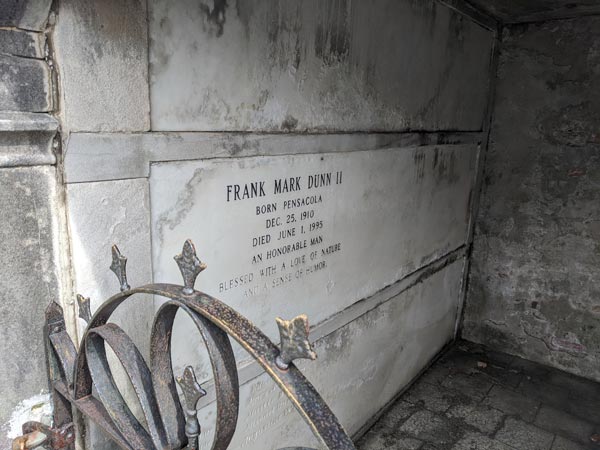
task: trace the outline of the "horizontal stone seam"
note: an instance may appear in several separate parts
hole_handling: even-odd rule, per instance
[[[325,337],[389,301],[394,297],[403,293],[426,280],[446,267],[466,255],[466,245],[462,244],[457,248],[446,253],[425,264],[421,267],[406,275],[397,281],[381,289],[369,297],[359,300],[350,306],[317,324],[311,333],[316,341]],[[338,318],[342,318],[342,323],[338,326],[330,326]],[[364,309],[358,314],[355,312],[364,304]],[[378,303],[375,298],[378,296],[382,297]]]
[[[13,31],[23,31],[28,32],[41,34],[44,33],[44,30],[29,28],[25,28],[17,26],[0,26],[0,30]]]
[[[16,53],[12,53],[0,50],[0,55],[9,57],[14,58],[18,58],[28,60],[41,61],[45,61],[45,57],[36,57],[23,55]]]
[[[552,21],[557,21],[575,19],[585,17],[600,16],[600,7],[592,7],[595,8],[587,11],[574,11],[571,13],[562,13],[554,14],[551,12],[546,12],[524,15],[504,20],[502,24],[506,26],[517,25],[521,25],[531,23],[536,23]]]
[[[392,284],[383,288],[368,298],[359,300],[352,305],[316,325],[311,331],[312,341],[317,342],[326,338],[340,329],[350,324],[366,314],[391,301],[396,297],[437,273],[466,255],[466,247],[464,244],[409,274]],[[238,367],[239,381],[240,386],[246,384],[264,373],[264,371],[257,362],[252,360]],[[215,402],[215,393],[213,380],[202,385],[207,392],[207,396],[200,400],[198,407],[203,408]]]
[[[52,163],[46,163],[35,161],[37,162],[33,162],[30,164],[12,165],[2,165],[0,161],[0,171],[5,171],[17,169],[26,169],[24,170],[31,169],[49,167],[56,167],[56,162],[51,164]]]
[[[156,165],[183,162],[205,161],[218,160],[243,159],[261,157],[285,157],[307,155],[320,155],[363,152],[374,151],[383,151],[393,149],[408,150],[416,148],[430,148],[432,152],[437,146],[454,146],[475,145],[475,143],[462,143],[429,144],[421,145],[416,145],[410,144],[394,146],[394,145],[360,149],[339,150],[329,149],[325,150],[286,152],[279,153],[269,152],[263,152],[251,154],[222,155],[182,158],[154,160],[149,161],[149,166]],[[149,176],[131,177],[131,179],[144,178],[149,178]],[[101,181],[113,181],[111,180],[98,180]],[[78,182],[72,182],[68,184],[77,183]]]
[[[65,180],[69,184],[149,178],[150,168],[153,164],[220,159],[338,153],[348,153],[360,151],[384,150],[392,148],[406,148],[480,144],[483,137],[481,132],[447,133],[442,132],[424,133],[339,133],[328,135],[310,134],[198,133],[194,132],[169,134],[157,133],[129,134],[83,133],[71,133],[68,144],[65,162]],[[86,142],[86,137],[103,138],[121,137],[132,140],[118,143],[112,151],[100,155],[78,153],[78,148],[89,148],[91,141]],[[281,144],[275,147],[281,148],[293,141],[299,142],[314,139],[291,151],[278,151],[268,146],[281,140]],[[198,137],[197,141],[178,142],[170,146],[167,139],[179,136]],[[102,174],[92,169],[98,167],[115,167]],[[343,142],[345,138],[354,139],[360,136],[365,142]],[[236,152],[230,149],[252,143],[248,149],[242,149]],[[171,156],[167,148],[176,148],[178,155]],[[386,142],[377,142],[378,136],[385,136],[390,140]],[[74,147],[71,140],[79,138],[84,140]],[[115,159],[128,152],[125,158],[115,163]],[[210,153],[215,148],[220,148],[219,153]]]
[[[233,130],[207,130],[173,131],[158,130],[142,131],[97,131],[71,130],[70,135],[109,136],[150,137],[158,138],[163,137],[171,137],[193,135],[212,137],[245,137],[249,136],[262,137],[294,137],[317,136],[375,135],[379,135],[383,136],[388,135],[446,135],[450,136],[455,135],[467,135],[480,134],[484,131],[481,129],[453,129],[431,130],[421,129],[405,130],[336,130],[326,131],[310,130],[298,132],[283,132],[275,130],[263,131]]]
[[[481,26],[495,32],[499,30],[500,22],[498,19],[463,0],[438,0],[439,3],[468,18],[472,21]]]

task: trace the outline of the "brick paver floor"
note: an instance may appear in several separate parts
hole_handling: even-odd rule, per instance
[[[600,384],[542,365],[505,354],[490,351],[482,346],[460,340],[445,354],[406,392],[389,408],[381,418],[357,443],[358,450],[600,450],[600,443],[593,442],[597,437],[600,441]]]

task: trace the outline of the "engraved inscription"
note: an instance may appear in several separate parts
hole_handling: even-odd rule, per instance
[[[226,202],[252,202],[251,214],[245,225],[256,231],[249,241],[248,262],[253,271],[242,274],[234,274],[228,279],[220,281],[218,285],[218,292],[223,293],[235,290],[243,290],[244,297],[251,297],[265,293],[276,287],[282,286],[307,277],[327,267],[329,255],[342,251],[342,243],[324,239],[324,233],[331,224],[327,222],[328,203],[334,198],[336,190],[343,182],[343,170],[320,173],[308,173],[269,180],[259,180],[241,183],[232,182],[223,186],[223,195]]]

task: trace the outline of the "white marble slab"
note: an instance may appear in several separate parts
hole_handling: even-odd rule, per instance
[[[152,130],[161,131],[295,131],[308,130],[332,131],[481,130],[486,105],[493,34],[456,11],[434,0],[378,0],[374,1],[302,0],[251,0],[200,4],[194,0],[149,0],[150,86]]]
[[[70,233],[74,283],[73,302],[75,292],[90,298],[92,314],[105,301],[120,290],[117,278],[109,269],[111,262],[111,246],[116,243],[128,260],[127,270],[129,283],[135,287],[152,281],[149,196],[147,179],[137,179],[67,185],[68,219]],[[153,299],[149,296],[135,296],[118,308],[112,319],[132,337],[145,356],[149,355],[150,330],[153,317]],[[109,352],[109,360],[117,383],[123,390],[125,397],[130,400],[134,412],[140,414],[140,405],[134,401],[135,394],[126,374],[114,356]],[[113,445],[93,423],[88,423],[88,431],[85,438],[90,448],[99,449],[112,449]],[[77,319],[81,336],[87,325],[82,319]]]
[[[142,179],[105,182],[72,184],[67,186],[68,212],[75,291],[91,299],[91,309],[93,313],[106,299],[119,292],[119,282],[109,267],[112,261],[111,248],[114,243],[128,259],[127,272],[129,282],[133,287],[152,282],[149,190],[147,180]],[[147,321],[137,325],[140,333],[147,328]],[[132,320],[129,326],[136,326]]]
[[[319,360],[312,362],[300,362],[301,368],[323,396],[350,434],[355,433],[414,378],[453,336],[464,259],[456,261],[354,321],[319,340],[316,344]],[[274,450],[289,446],[303,446],[321,448],[291,404],[265,373],[241,386],[241,404],[239,424],[231,446],[231,450]],[[203,429],[201,449],[208,449],[214,432],[214,403],[200,410],[199,416]]]
[[[210,267],[199,277],[198,288],[223,300],[247,316],[276,341],[278,336],[274,317],[289,318],[301,313],[308,314],[312,324],[318,323],[462,245],[466,238],[469,197],[474,169],[476,148],[472,145],[380,150],[339,154],[325,154],[161,163],[152,166],[150,176],[154,277],[155,282],[177,282],[181,279],[172,257],[180,252],[183,241],[189,237],[196,243],[199,254]],[[186,325],[179,324],[180,333],[174,336],[176,349],[188,347]],[[288,188],[299,188],[296,192],[274,193],[280,181],[283,190],[285,178]],[[317,173],[319,181],[331,182],[325,186],[308,188]],[[317,203],[291,208],[297,199]],[[246,185],[249,198],[243,200]],[[278,241],[281,232],[288,236]],[[175,350],[175,365],[180,364]]]

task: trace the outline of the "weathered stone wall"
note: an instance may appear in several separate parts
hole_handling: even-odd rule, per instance
[[[21,425],[28,420],[50,421],[51,407],[49,400],[43,335],[44,311],[51,301],[61,302],[62,273],[60,268],[59,233],[60,189],[58,185],[53,139],[57,132],[58,122],[49,114],[55,109],[52,73],[46,45],[46,27],[51,1],[28,1],[1,0],[0,6],[0,290],[0,449],[11,449],[11,438],[21,434]]]
[[[598,219],[600,191],[600,17],[508,27],[504,32],[490,147],[486,160],[483,192],[475,239],[463,336],[489,346],[600,381],[600,307],[598,301],[600,293],[600,229]]]

